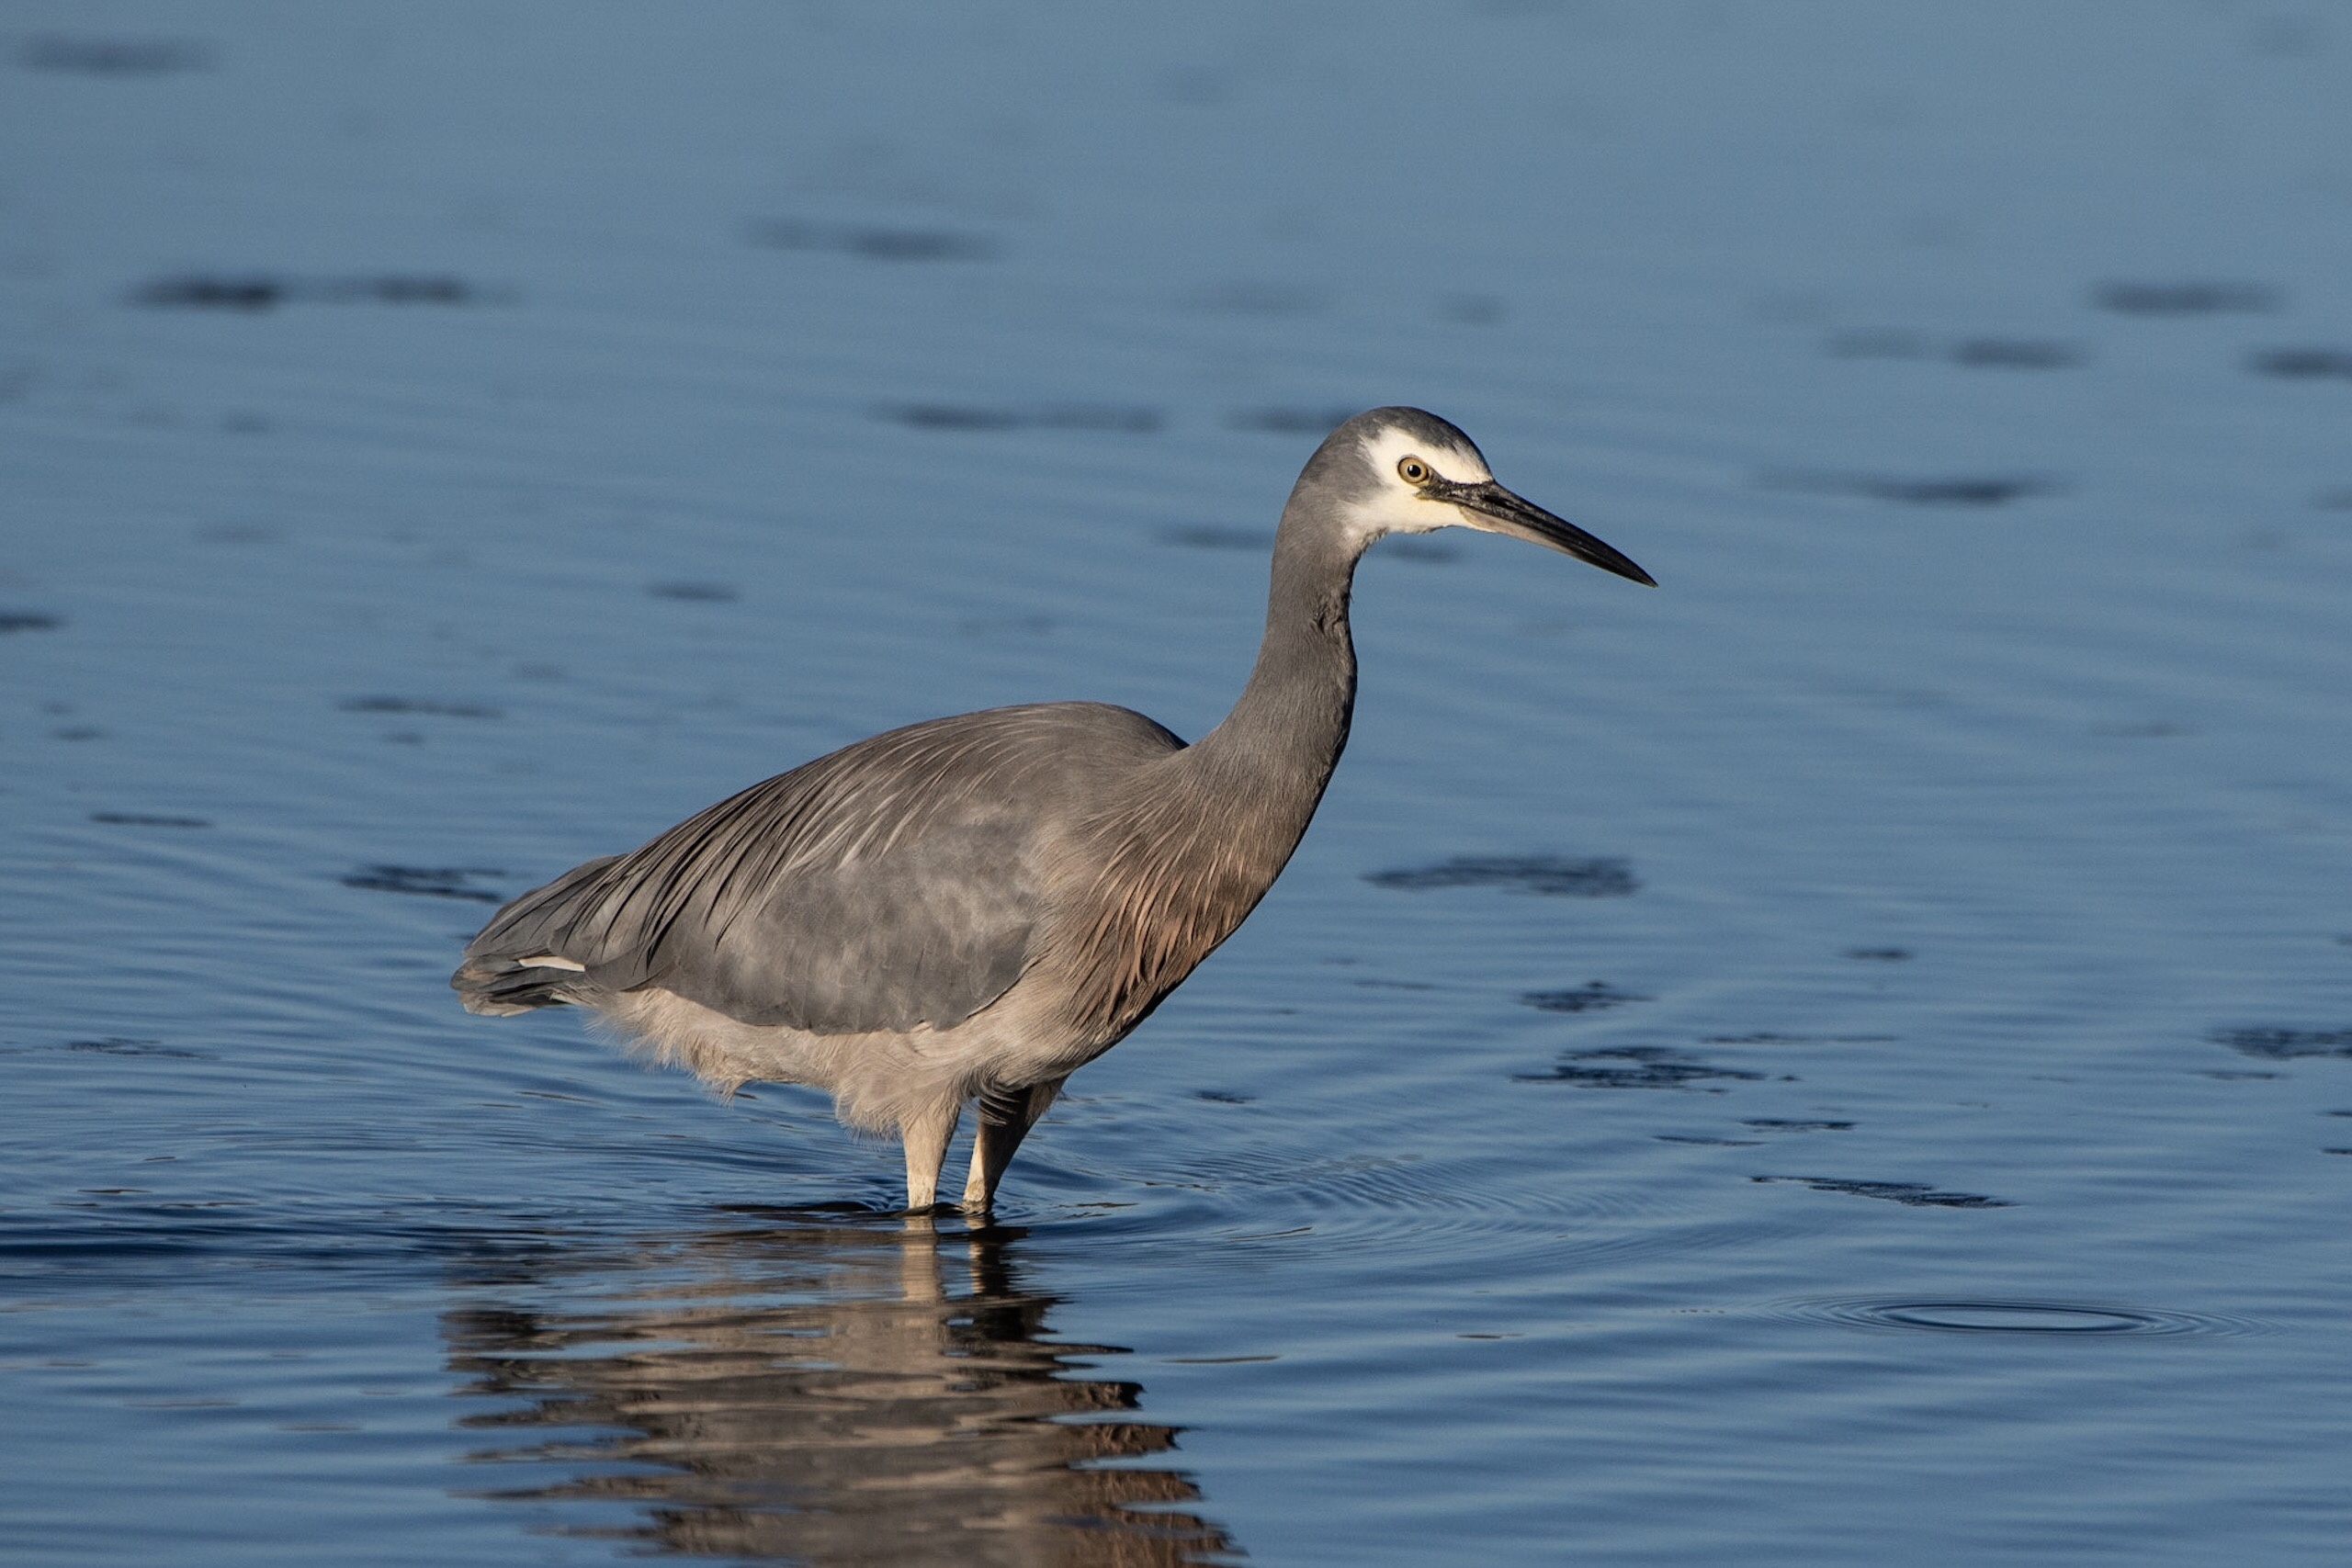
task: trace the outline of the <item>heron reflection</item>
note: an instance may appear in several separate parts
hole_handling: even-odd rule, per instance
[[[1053,1298],[1025,1290],[1009,1249],[1017,1231],[937,1232],[927,1218],[885,1227],[800,1213],[769,1224],[607,1249],[575,1249],[473,1265],[444,1322],[452,1368],[469,1376],[463,1396],[503,1403],[459,1423],[495,1440],[469,1457],[519,1472],[479,1494],[527,1506],[534,1530],[631,1540],[640,1551],[818,1564],[1144,1565],[1228,1562],[1238,1551],[1221,1529],[1188,1510],[1201,1494],[1181,1470],[1133,1462],[1173,1450],[1175,1429],[1137,1418],[1138,1384],[1091,1375],[1089,1359],[1120,1351],[1046,1338]]]

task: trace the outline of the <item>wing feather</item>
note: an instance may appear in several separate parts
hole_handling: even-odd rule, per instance
[[[1057,704],[994,710],[923,723],[872,738],[759,784],[692,817],[628,855],[588,863],[503,908],[469,947],[457,984],[471,997],[492,991],[492,976],[508,976],[502,1002],[581,999],[582,974],[544,971],[527,987],[512,980],[517,960],[551,953],[582,964],[586,987],[611,993],[655,984],[746,1022],[833,1033],[950,1028],[1003,995],[1028,964],[1043,920],[1057,804],[1081,805],[1089,785],[1181,749],[1178,738],[1138,714],[1096,704]]]

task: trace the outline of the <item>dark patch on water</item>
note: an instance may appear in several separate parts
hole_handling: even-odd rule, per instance
[[[1946,356],[1954,364],[1973,367],[2044,370],[2068,367],[2082,364],[2088,355],[2078,345],[2045,340],[1977,338],[1963,340],[1951,345]]]
[[[453,305],[483,302],[495,297],[503,302],[511,301],[511,290],[488,290],[453,276],[424,275],[387,275],[375,276],[315,279],[300,286],[300,298],[326,302],[373,302],[397,305],[414,304]]]
[[[1824,342],[1825,352],[1837,358],[1919,359],[1936,355],[1965,367],[2045,370],[2081,365],[2088,355],[2080,345],[2050,340],[1982,337],[1962,339],[1940,346],[1919,333],[1897,329],[1859,329],[1834,333]]]
[[[88,814],[90,820],[100,824],[181,829],[207,829],[213,825],[207,819],[187,816],[101,811]]]
[[[1703,1037],[1699,1043],[1708,1044],[1807,1044],[1828,1043],[1886,1043],[1894,1042],[1900,1037],[1890,1035],[1866,1034],[1817,1035],[1764,1032],[1757,1032],[1743,1034]]]
[[[1727,1138],[1712,1136],[1668,1134],[1654,1134],[1655,1141],[1689,1145],[1730,1147],[1749,1147],[1763,1146],[1761,1140]]]
[[[0,612],[0,635],[31,631],[60,629],[64,624],[61,617],[36,612]]]
[[[1274,535],[1270,531],[1214,525],[1179,525],[1161,530],[1158,536],[1160,542],[1189,548],[1263,553],[1271,550]]]
[[[1311,435],[1320,438],[1353,416],[1357,409],[1331,406],[1317,408],[1273,406],[1229,412],[1225,423],[1231,429],[1289,435]]]
[[[1884,947],[1863,947],[1846,950],[1842,956],[1851,960],[1889,963],[1910,961],[1915,955],[1912,950],[1899,947],[1888,946]]]
[[[1788,1303],[1780,1314],[1850,1328],[1955,1334],[1996,1334],[2111,1337],[2202,1334],[2242,1334],[2260,1331],[2252,1322],[2195,1314],[2162,1312],[2114,1304],[1979,1299],[1862,1299]]]
[[[293,297],[293,288],[284,280],[259,276],[231,277],[209,276],[160,279],[142,287],[135,297],[138,302],[150,307],[258,311],[274,308]]]
[[[1857,1124],[1850,1121],[1757,1118],[1743,1120],[1742,1124],[1757,1130],[1779,1133],[1794,1133],[1852,1130]]]
[[[2317,492],[2312,499],[2312,506],[2326,510],[2352,511],[2352,486],[2329,488]]]
[[[57,728],[50,732],[51,739],[73,742],[100,739],[107,738],[107,731],[96,726],[78,725]]]
[[[2352,1030],[2304,1030],[2282,1028],[2255,1027],[2214,1031],[2208,1039],[2248,1055],[2269,1060],[2287,1060],[2309,1057],[2352,1057]]]
[[[1193,1098],[1214,1103],[1238,1106],[1254,1103],[1255,1097],[1214,1090],[1196,1090]]]
[[[1821,494],[1854,496],[1921,506],[1994,506],[2026,498],[2058,493],[2065,487],[2052,479],[2023,475],[1930,478],[1818,472],[1778,472],[1760,475],[1758,481],[1763,487]]]
[[[481,705],[383,695],[344,699],[336,705],[343,711],[355,713],[423,715],[476,719],[497,719],[503,716],[501,709]]]
[[[866,260],[894,263],[977,262],[996,259],[1002,247],[989,236],[948,230],[820,223],[797,219],[759,220],[746,225],[743,235],[752,243],[769,248],[842,254]]]
[[[2247,355],[2247,367],[2255,373],[2276,378],[2303,379],[2329,378],[2352,378],[2352,350],[2326,347],[2301,347],[2262,350]]]
[[[294,302],[460,305],[513,299],[512,290],[488,290],[453,276],[435,275],[386,275],[368,276],[299,278],[267,274],[227,275],[190,274],[160,278],[141,287],[132,296],[135,302],[152,308],[240,310],[254,313]]]
[[[957,430],[1004,430],[1020,428],[1030,422],[1020,411],[931,404],[913,405],[890,405],[876,409],[876,416],[922,429]]]
[[[1498,887],[1507,892],[1536,896],[1594,897],[1630,896],[1639,886],[1625,860],[1615,857],[1574,858],[1541,854],[1518,856],[1458,856],[1432,866],[1397,869],[1365,874],[1363,880],[1381,887],[1415,891],[1464,887]]]
[[[164,1045],[155,1040],[118,1037],[107,1037],[103,1039],[69,1041],[63,1048],[75,1053],[129,1057],[194,1060],[208,1059],[203,1053]]]
[[[1051,405],[1029,408],[927,403],[879,405],[874,412],[877,418],[922,430],[989,432],[1031,429],[1085,431],[1138,434],[1158,432],[1164,423],[1161,412],[1149,408],[1106,405]]]
[[[164,38],[135,39],[41,35],[27,40],[18,51],[18,62],[27,70],[107,76],[155,75],[210,69],[216,56],[212,46],[203,40]]]
[[[288,297],[287,285],[281,280],[256,276],[232,278],[214,276],[198,277],[187,276],[153,281],[142,287],[135,297],[138,302],[151,307],[255,310],[272,309]]]
[[[645,592],[653,597],[684,602],[703,603],[720,603],[736,601],[740,596],[738,590],[730,585],[699,581],[670,581],[649,584]]]
[[[2241,281],[2184,280],[2168,282],[2111,281],[2095,287],[2091,300],[2098,308],[2121,313],[2145,315],[2191,315],[2273,311],[2280,306],[2281,292],[2268,286]]]
[[[1820,1192],[1863,1197],[1911,1206],[1976,1209],[2012,1206],[2009,1202],[1984,1195],[1941,1190],[1927,1183],[1875,1181],[1806,1176],[1781,1176],[1761,1175],[1749,1178],[1756,1183],[1797,1183]]]
[[[474,878],[501,878],[505,873],[493,868],[423,868],[375,863],[340,878],[343,885],[354,888],[439,897],[499,905],[507,901],[504,894],[469,885]]]
[[[1580,987],[1523,993],[1519,999],[1524,1005],[1550,1012],[1575,1014],[1610,1010],[1626,1003],[1653,1000],[1653,997],[1618,990],[1602,981],[1594,980]]]
[[[2220,1081],[2274,1081],[2282,1075],[2269,1072],[2245,1071],[2209,1070],[2200,1072],[2199,1076]]]
[[[1712,1065],[1663,1047],[1628,1046],[1568,1053],[1547,1073],[1513,1075],[1513,1082],[1557,1082],[1593,1089],[1677,1089],[1711,1080],[1763,1081],[1765,1074]]]

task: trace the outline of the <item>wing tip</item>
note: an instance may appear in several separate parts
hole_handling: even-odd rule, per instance
[[[519,958],[503,954],[478,954],[468,957],[448,981],[468,1011],[482,1016],[509,1016],[544,1007],[571,1004],[582,999],[572,989],[571,975],[586,975],[586,965],[559,954],[542,953]]]

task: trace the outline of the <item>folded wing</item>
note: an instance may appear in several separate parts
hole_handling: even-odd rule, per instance
[[[453,983],[474,1011],[509,1012],[655,985],[750,1024],[778,1024],[822,1034],[952,1027],[1005,994],[1026,967],[1043,919],[1057,803],[1073,779],[1099,768],[1128,769],[1182,747],[1174,735],[1127,709],[1070,703],[995,710],[929,722],[872,738],[755,785],[680,824],[630,854],[590,862],[506,906],[472,942]]]

